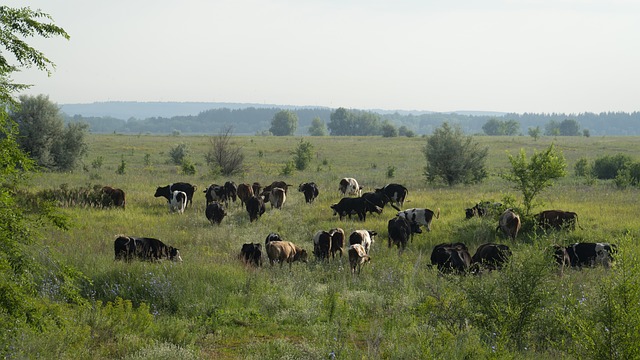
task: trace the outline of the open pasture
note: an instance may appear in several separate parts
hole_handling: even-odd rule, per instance
[[[33,178],[31,191],[67,186],[106,185],[122,188],[126,193],[126,209],[63,208],[74,225],[69,231],[51,230],[44,234],[45,244],[88,277],[83,290],[88,298],[105,302],[128,298],[136,306],[147,303],[159,330],[143,336],[165,346],[174,345],[201,358],[293,358],[298,359],[339,358],[536,358],[597,357],[599,319],[581,304],[600,305],[601,297],[616,286],[617,272],[621,267],[637,275],[636,263],[626,262],[611,269],[558,270],[547,251],[550,245],[580,242],[618,242],[626,259],[637,259],[640,254],[639,189],[617,190],[612,183],[600,181],[590,184],[573,176],[573,164],[583,156],[592,160],[605,154],[626,153],[638,160],[640,140],[625,137],[581,138],[477,137],[477,141],[490,148],[487,166],[489,177],[482,184],[450,187],[424,183],[424,138],[334,137],[302,138],[314,145],[315,156],[307,170],[286,176],[279,174],[301,139],[297,137],[234,137],[234,142],[244,148],[246,170],[241,176],[225,177],[212,175],[204,162],[208,136],[153,136],[91,135],[84,169],[69,174],[43,173]],[[552,141],[566,155],[568,175],[536,198],[544,203],[533,212],[551,208],[578,212],[580,225],[574,232],[522,232],[514,243],[495,232],[496,220],[466,219],[464,209],[482,200],[500,201],[506,196],[522,199],[499,175],[508,169],[507,151],[515,155],[524,147],[528,154],[545,149]],[[440,218],[433,221],[431,233],[416,234],[400,257],[396,248],[387,248],[387,222],[396,212],[388,205],[381,215],[368,215],[365,222],[334,217],[329,206],[339,201],[338,182],[343,177],[355,177],[367,192],[391,182],[403,184],[410,190],[404,208],[421,207],[440,210]],[[211,183],[223,184],[226,180],[267,185],[278,179],[292,185],[282,210],[268,209],[258,221],[250,224],[247,213],[238,203],[230,203],[227,216],[218,227],[206,220],[204,190]],[[463,241],[472,253],[483,242],[507,243],[515,254],[511,265],[503,272],[474,276],[442,276],[428,266],[431,250],[436,243]],[[378,233],[371,251],[371,260],[357,277],[350,274],[347,256],[324,263],[312,257],[314,232],[341,226],[348,237],[354,229],[371,229]],[[276,232],[310,252],[309,263],[293,263],[293,268],[265,265],[261,268],[246,267],[237,259],[242,243],[262,243],[269,232]],[[181,250],[183,263],[114,262],[113,242],[116,234],[155,237]],[[152,197],[156,187],[182,181],[198,185],[193,204],[182,215],[169,213],[165,199]],[[112,329],[113,338],[95,336],[84,358],[130,357],[148,346],[143,341],[114,345],[124,334]],[[169,149],[181,143],[187,144],[198,173],[183,175],[179,166],[169,164]],[[307,204],[296,186],[309,180],[317,183],[321,193],[314,203]],[[98,169],[90,165],[97,157],[105,159]],[[624,339],[609,344],[619,352]],[[124,174],[115,174],[122,161],[126,163]],[[75,357],[60,350],[61,357]]]

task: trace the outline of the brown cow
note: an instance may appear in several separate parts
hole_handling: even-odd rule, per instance
[[[357,268],[357,273],[360,274],[361,268],[365,263],[370,261],[370,256],[366,252],[365,248],[360,244],[353,244],[348,248],[349,260],[352,274],[355,274]]]
[[[236,193],[241,202],[241,205],[245,206],[248,199],[249,199],[254,196],[253,188],[250,185],[245,183],[240,183],[237,187]]]
[[[472,256],[471,261],[472,266],[476,266],[479,271],[481,266],[489,270],[500,270],[513,254],[507,245],[490,243],[486,243],[481,245],[477,248],[476,253]]]
[[[518,233],[521,225],[520,218],[512,209],[506,209],[500,217],[498,226],[495,230],[501,229],[504,234],[514,241]]]
[[[558,210],[545,210],[535,216],[539,227],[543,228],[551,228],[559,230],[565,228],[572,230],[574,230],[578,219],[578,215],[574,212]]]
[[[109,186],[105,186],[101,188],[102,195],[103,193],[102,200],[103,198],[102,205],[104,207],[108,207],[113,206],[125,208],[125,193],[122,189],[114,188]]]
[[[307,262],[308,254],[305,250],[292,243],[288,241],[271,241],[266,244],[266,249],[269,260],[273,267],[274,261],[279,261],[281,266],[285,262],[289,263],[290,269],[294,261],[298,261]]]

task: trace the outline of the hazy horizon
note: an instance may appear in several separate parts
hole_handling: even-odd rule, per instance
[[[72,39],[25,39],[57,65],[51,77],[30,68],[12,76],[16,82],[35,84],[26,94],[46,94],[57,104],[83,104],[113,101],[154,102],[224,102],[439,112],[474,111],[533,113],[638,112],[637,94],[640,87],[640,21],[640,2],[629,0],[491,0],[479,3],[468,0],[450,1],[244,1],[122,1],[101,2],[87,1],[8,0],[6,6],[39,9],[52,16],[54,23],[67,31]]]

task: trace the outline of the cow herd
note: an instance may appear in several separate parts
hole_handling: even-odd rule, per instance
[[[440,209],[413,208],[401,210],[409,191],[401,184],[388,184],[371,192],[362,193],[363,187],[353,178],[344,178],[339,181],[338,191],[345,196],[337,203],[330,205],[331,211],[341,219],[356,215],[360,221],[366,221],[367,213],[380,214],[387,204],[397,210],[396,216],[388,221],[388,247],[397,246],[401,255],[415,234],[422,233],[422,227],[430,232],[433,219],[440,219]],[[258,183],[237,185],[229,181],[222,185],[211,184],[204,191],[206,201],[205,216],[213,224],[220,224],[226,215],[226,206],[238,199],[247,211],[250,223],[256,221],[266,212],[266,202],[270,203],[272,209],[281,209],[286,202],[289,185],[282,181],[275,181],[264,188]],[[487,243],[480,245],[472,257],[465,244],[458,242],[435,245],[431,254],[431,266],[435,266],[442,273],[479,273],[485,270],[500,270],[512,255],[511,249],[505,244]],[[327,230],[318,230],[312,235],[313,255],[319,260],[335,259],[336,255],[342,256],[348,238],[347,252],[352,273],[360,273],[362,266],[371,260],[369,254],[377,232],[372,230],[354,230],[347,238],[343,229],[337,227]],[[598,243],[577,243],[565,247],[554,245],[553,253],[558,265],[576,267],[602,265],[607,266],[611,264],[616,248],[614,244]],[[140,238],[117,235],[114,246],[116,260],[146,259],[151,260],[167,259],[182,261],[178,250],[152,238]],[[503,209],[502,203],[482,202],[465,210],[466,218],[495,216],[499,219],[496,231],[500,230],[508,239],[515,240],[521,227],[521,217],[512,209]],[[308,262],[308,253],[296,244],[284,240],[278,233],[270,233],[264,242],[264,252],[271,265],[288,263],[290,268],[295,261]],[[188,205],[192,205],[196,185],[180,182],[157,188],[154,197],[165,197],[171,212],[183,213]],[[577,213],[568,211],[548,210],[535,215],[535,221],[538,226],[545,229],[574,229],[577,224]],[[258,266],[263,264],[263,248],[261,243],[247,243],[242,246],[239,257],[247,264]],[[298,185],[298,191],[304,193],[305,203],[313,203],[320,193],[317,185],[311,181]],[[124,207],[124,191],[121,198],[114,198],[114,202]],[[108,188],[104,192],[112,195],[114,189]]]

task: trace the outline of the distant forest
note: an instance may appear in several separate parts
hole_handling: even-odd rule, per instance
[[[112,116],[91,116],[89,109],[91,104],[87,104],[82,111],[69,106],[62,105],[61,109],[67,122],[87,122],[92,133],[157,134],[169,134],[177,132],[183,134],[216,134],[226,127],[232,126],[234,134],[239,135],[265,134],[271,126],[271,121],[276,113],[284,109],[295,111],[298,117],[298,124],[295,135],[308,135],[309,126],[314,118],[319,118],[326,124],[330,123],[332,114],[336,109],[307,107],[303,108],[288,106],[258,107],[252,106],[241,108],[237,106],[221,107],[201,111],[195,115],[174,115],[169,117],[153,116],[142,119],[133,117],[123,119]],[[579,123],[581,130],[588,130],[590,136],[619,135],[640,135],[640,112],[627,113],[619,112],[568,114],[500,113],[485,114],[421,112],[417,113],[370,110],[379,119],[380,123],[390,123],[397,127],[403,126],[419,135],[430,134],[444,122],[458,125],[468,134],[484,134],[482,127],[490,119],[513,120],[519,124],[519,134],[527,135],[528,128],[540,127],[543,131],[546,124],[552,121],[560,122],[571,118]],[[79,113],[69,114],[76,109]],[[149,103],[140,103],[150,107]],[[124,111],[117,115],[125,115]]]

